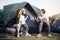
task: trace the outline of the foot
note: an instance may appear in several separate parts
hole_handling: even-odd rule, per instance
[[[47,35],[50,37],[52,37],[52,35],[50,34]]]
[[[37,37],[38,38],[42,36],[41,34],[38,34]]]
[[[26,33],[26,36],[32,36],[28,33]]]
[[[20,35],[24,34],[22,33],[24,32],[20,32]]]
[[[17,35],[18,38],[21,36]]]

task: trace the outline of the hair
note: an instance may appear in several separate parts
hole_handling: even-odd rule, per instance
[[[19,11],[22,9],[18,9],[16,12],[16,20],[18,24],[19,22],[20,16]],[[19,14],[19,18],[18,16]]]
[[[18,24],[19,22],[20,16],[22,15],[24,15],[22,9],[18,9],[16,12],[16,20]],[[21,15],[18,13],[21,11],[22,11]]]
[[[45,9],[41,9],[42,13],[46,14],[44,13],[46,13]]]

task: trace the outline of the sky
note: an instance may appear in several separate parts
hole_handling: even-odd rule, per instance
[[[49,16],[56,15],[54,14],[60,13],[60,0],[0,0],[0,9],[3,9],[3,6],[15,3],[25,2],[24,1],[29,3],[34,6],[40,9],[45,9],[46,10],[46,14]]]

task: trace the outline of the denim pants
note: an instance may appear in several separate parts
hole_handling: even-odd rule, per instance
[[[26,31],[27,33],[29,29],[27,24],[21,24],[23,25],[17,24],[17,29],[16,27],[17,35],[19,35],[20,30],[24,33],[20,35],[25,35],[26,33]],[[21,25],[24,29],[25,30],[21,30]]]
[[[24,28],[23,32],[28,32],[29,29],[27,24],[22,24],[23,29]]]
[[[41,21],[39,25],[39,34],[41,34],[43,26],[43,23],[45,22]],[[51,30],[50,25],[49,23],[46,23],[47,26],[46,26],[48,30],[48,34],[50,34]]]

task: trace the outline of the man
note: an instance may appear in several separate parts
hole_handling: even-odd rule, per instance
[[[45,22],[47,26],[48,30],[48,36],[51,37],[52,37],[50,32],[51,32],[49,21],[49,18],[47,16],[46,18],[45,11],[46,10],[42,9],[40,11],[40,15],[37,19],[36,21],[40,23],[39,26],[39,35],[38,33],[37,37],[41,37],[42,36],[41,31],[42,33],[43,23]]]

